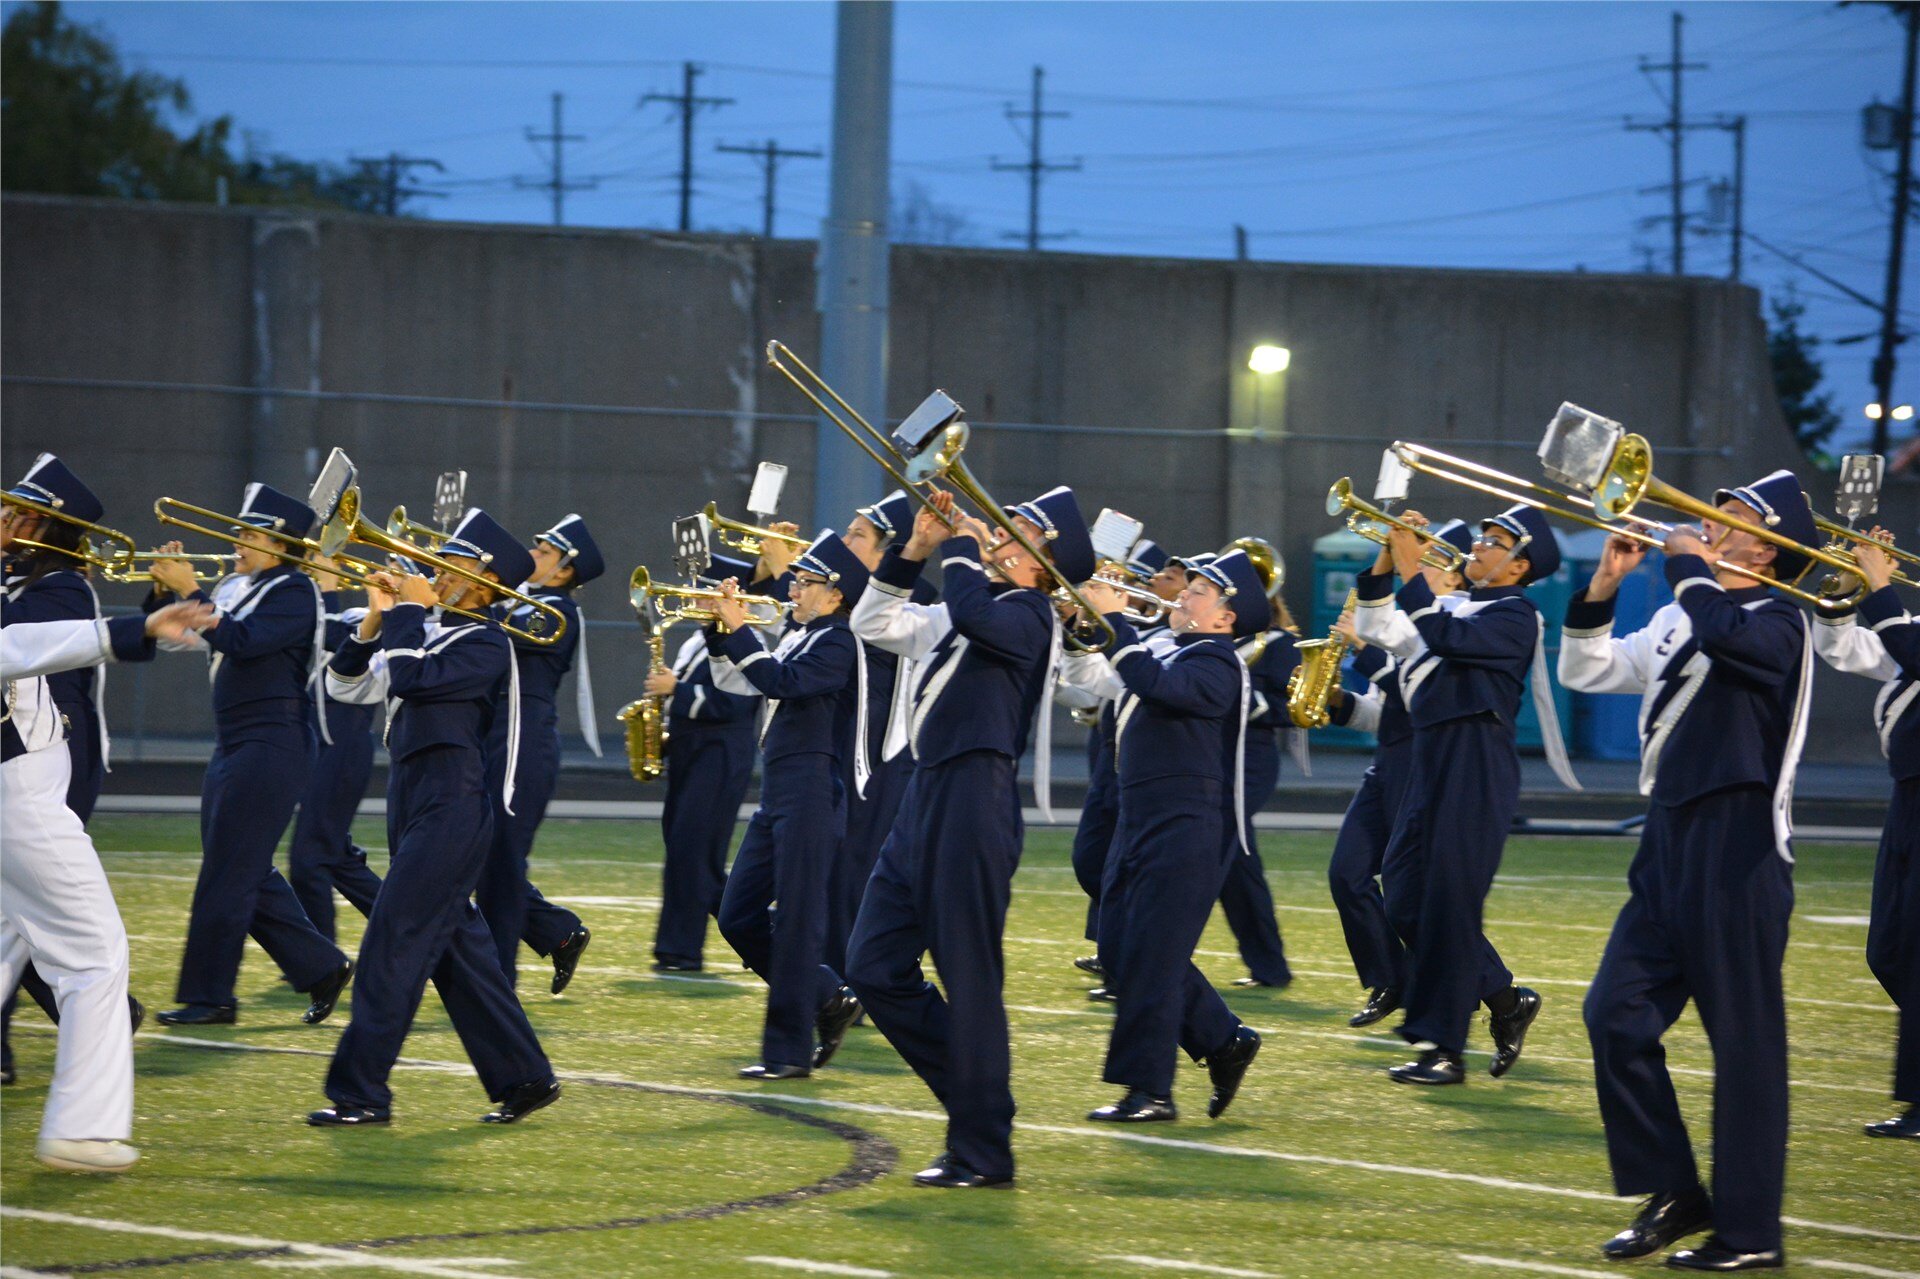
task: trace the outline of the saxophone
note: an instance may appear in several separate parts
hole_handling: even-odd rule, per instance
[[[626,743],[630,770],[636,781],[647,782],[656,780],[663,774],[667,739],[666,696],[648,695],[629,703],[618,712],[617,719],[626,726]],[[664,639],[657,628],[648,627],[648,642],[651,658],[650,674],[665,671]]]
[[[1303,729],[1324,728],[1331,720],[1328,704],[1333,690],[1339,685],[1341,664],[1350,649],[1349,642],[1331,630],[1327,638],[1296,644],[1301,662],[1289,679],[1287,703],[1288,715],[1293,724]],[[1342,617],[1357,604],[1356,590],[1350,592],[1341,610]]]

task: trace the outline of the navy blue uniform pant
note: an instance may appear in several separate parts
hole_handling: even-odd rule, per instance
[[[847,796],[846,833],[839,853],[833,858],[829,876],[827,937],[824,962],[835,971],[843,971],[848,940],[879,851],[890,831],[913,774],[912,754],[904,750],[891,761],[874,760],[864,797],[850,791]]]
[[[769,985],[762,1051],[765,1064],[809,1065],[814,1045],[814,1018],[841,982],[836,972],[825,965],[829,879],[845,822],[844,797],[832,755],[803,753],[771,761],[764,770],[761,804],[750,820],[724,890],[718,914],[719,931],[746,965]]]
[[[1616,921],[1584,1006],[1615,1189],[1624,1196],[1683,1191],[1700,1182],[1694,1155],[1666,1064],[1662,1036],[1692,999],[1711,1045],[1715,1061],[1713,1113],[1713,1227],[1737,1251],[1778,1248],[1788,1122],[1787,1038],[1782,971],[1793,897],[1791,866],[1775,849],[1771,789],[1749,785],[1677,806],[1652,806],[1628,877],[1631,895]]]
[[[1920,1105],[1920,776],[1896,782],[1876,863],[1867,949],[1869,967],[1900,1011],[1892,1096],[1897,1101]]]
[[[326,1075],[326,1095],[337,1104],[387,1109],[391,1103],[390,1074],[431,979],[489,1098],[498,1101],[515,1087],[551,1080],[553,1071],[499,963],[491,936],[470,898],[489,848],[495,803],[479,753],[466,747],[444,746],[424,750],[393,766],[389,788],[390,867],[363,936],[348,1022]]]
[[[334,889],[362,916],[369,914],[380,887],[380,877],[368,867],[366,852],[352,839],[352,824],[371,777],[374,751],[373,737],[362,722],[356,726],[347,715],[336,715],[333,744],[321,743],[299,807],[289,847],[287,877],[309,920],[328,939],[336,938]]]
[[[1100,931],[1102,952],[1119,995],[1103,1078],[1108,1082],[1166,1097],[1171,1096],[1178,1046],[1198,1061],[1229,1043],[1240,1023],[1191,960],[1227,872],[1228,845],[1221,832],[1234,826],[1230,797],[1216,781],[1176,776],[1122,787],[1118,824],[1102,894]]]
[[[1248,728],[1245,789],[1246,824],[1244,832],[1233,831],[1233,798],[1229,792],[1225,800],[1229,816],[1223,831],[1229,856],[1219,899],[1223,914],[1236,942],[1242,960],[1254,978],[1271,986],[1283,986],[1292,981],[1271,892],[1259,854],[1252,820],[1276,791],[1281,761],[1274,730]],[[1243,856],[1239,840],[1242,833],[1246,842]]]
[[[1404,989],[1407,979],[1406,951],[1388,920],[1382,891],[1377,881],[1404,795],[1410,766],[1411,740],[1382,750],[1367,771],[1343,819],[1328,868],[1329,888],[1360,984],[1368,988]]]
[[[657,960],[695,964],[701,961],[709,918],[719,910],[738,812],[751,780],[755,746],[752,723],[734,724],[718,730],[677,718],[672,725],[668,746],[667,787],[662,816],[662,834],[665,851],[662,876],[662,897],[653,952]]]
[[[1103,745],[1100,726],[1095,726],[1088,746],[1089,782],[1072,846],[1071,862],[1077,881],[1089,898],[1084,934],[1088,940],[1097,941],[1104,871],[1118,818],[1119,785],[1111,752]]]
[[[1512,986],[1512,976],[1483,931],[1483,904],[1497,871],[1519,796],[1519,766],[1512,731],[1490,716],[1452,721],[1415,733],[1412,763],[1399,823],[1383,856],[1384,901],[1390,922],[1409,950],[1409,976],[1404,993],[1406,1019],[1398,1031],[1412,1042],[1428,1041],[1451,1052],[1463,1052],[1476,1004]]]
[[[891,834],[881,850],[850,940],[846,977],[877,1027],[948,1110],[947,1149],[958,1159],[985,1176],[1013,1175],[1011,1140],[1014,1111],[1003,985],[1002,936],[1023,834],[1015,762],[996,751],[974,751],[916,771]],[[920,959],[931,952],[945,993],[926,980]]]
[[[295,730],[270,738],[218,744],[206,769],[201,808],[202,861],[194,892],[177,993],[179,1002],[189,1005],[232,1005],[246,938],[251,935],[272,958],[295,990],[307,990],[342,967],[346,956],[313,926],[290,885],[274,866],[274,855],[305,785],[312,760],[312,743],[304,722]]]
[[[535,837],[557,787],[560,760],[557,735],[535,729],[526,734],[516,766],[513,812],[497,809],[487,857],[477,885],[476,902],[495,942],[499,965],[511,984],[515,980],[518,945],[524,939],[537,954],[548,955],[583,925],[576,914],[549,902],[529,880],[528,864]],[[504,798],[505,759],[492,763],[495,796]]]

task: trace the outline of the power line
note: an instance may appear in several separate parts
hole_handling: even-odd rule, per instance
[[[563,112],[564,94],[556,92],[551,95],[552,111],[551,133],[537,134],[530,127],[525,131],[528,141],[536,143],[545,142],[551,146],[551,176],[545,182],[534,182],[515,177],[515,186],[525,189],[540,189],[550,191],[554,226],[564,225],[564,198],[568,191],[594,189],[599,179],[589,178],[568,182],[564,176],[564,146],[568,141],[584,141],[584,135],[566,134],[563,127]]]
[[[1031,108],[1021,113],[1009,103],[1005,109],[1008,120],[1025,118],[1028,124],[1029,159],[1022,163],[1004,163],[994,158],[989,164],[994,171],[1025,171],[1028,182],[1028,226],[1024,237],[1028,251],[1037,252],[1043,239],[1061,238],[1071,232],[1043,236],[1040,230],[1040,189],[1045,173],[1062,171],[1077,171],[1083,166],[1080,158],[1067,162],[1049,162],[1043,159],[1042,142],[1042,126],[1045,119],[1068,118],[1071,113],[1060,111],[1046,111],[1042,107],[1044,68],[1035,65],[1032,74]],[[1020,238],[1017,233],[1007,233],[1007,238]]]
[[[703,68],[691,61],[683,62],[683,87],[678,95],[647,93],[638,101],[641,106],[657,101],[669,103],[677,113],[681,126],[681,155],[678,229],[683,232],[691,231],[691,202],[693,182],[693,123],[695,114],[702,108],[716,109],[733,103],[734,99],[696,96],[695,81],[703,72]]]
[[[776,140],[769,139],[763,146],[747,146],[719,144],[716,149],[720,152],[752,155],[760,160],[764,176],[762,239],[771,240],[774,236],[776,217],[776,177],[779,161],[786,158],[822,158],[824,153],[818,149],[782,149]]]
[[[1641,72],[1665,71],[1671,74],[1671,86],[1668,98],[1669,116],[1665,122],[1636,122],[1630,119],[1624,124],[1627,131],[1667,132],[1670,153],[1671,235],[1671,272],[1676,275],[1684,275],[1684,242],[1685,228],[1683,161],[1683,137],[1688,128],[1711,126],[1689,124],[1684,117],[1682,103],[1684,73],[1689,70],[1704,70],[1708,64],[1685,62],[1682,55],[1682,38],[1683,16],[1677,10],[1671,14],[1671,57],[1668,63],[1652,64],[1643,56],[1639,63]]]
[[[444,165],[436,159],[408,156],[392,151],[385,157],[349,157],[350,162],[359,165],[363,172],[363,179],[376,187],[380,212],[388,216],[397,216],[403,200],[415,197],[446,198],[444,192],[406,184],[406,177],[415,168],[425,168],[444,173]]]

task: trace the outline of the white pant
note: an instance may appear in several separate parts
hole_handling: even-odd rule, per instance
[[[54,991],[60,1013],[56,1062],[39,1136],[48,1139],[126,1139],[132,1134],[133,1060],[128,1004],[129,947],[125,930],[95,848],[78,817],[64,804],[72,765],[64,742],[0,763],[0,989],[12,991],[28,958]]]

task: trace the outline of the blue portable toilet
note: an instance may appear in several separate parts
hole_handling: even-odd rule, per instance
[[[1580,757],[1608,760],[1634,760],[1640,756],[1638,720],[1641,697],[1637,694],[1604,694],[1573,693],[1572,749]],[[1642,628],[1659,608],[1672,600],[1671,591],[1664,577],[1662,552],[1651,551],[1639,569],[1622,580],[1615,602],[1615,634],[1624,636]],[[1573,572],[1573,589],[1582,591],[1598,565],[1607,535],[1598,530],[1584,529],[1562,539],[1565,560]]]

